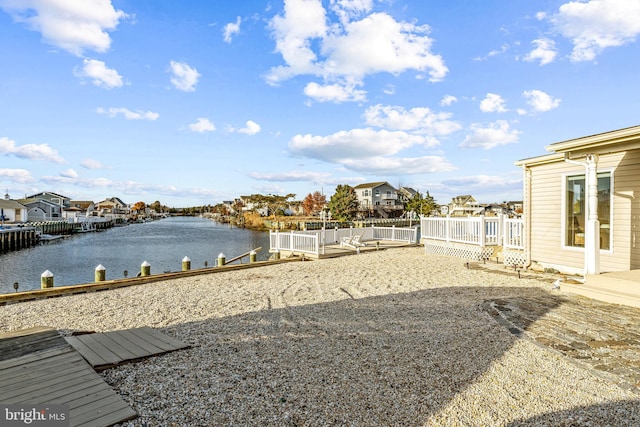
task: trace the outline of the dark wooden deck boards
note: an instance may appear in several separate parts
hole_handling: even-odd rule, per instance
[[[167,335],[148,327],[137,328],[125,330],[65,337],[68,343],[72,346],[97,370],[109,368],[118,364],[189,347],[189,346]]]
[[[0,335],[0,402],[7,404],[15,403],[38,404],[58,403],[69,405],[70,426],[86,426],[97,427],[108,426],[137,417],[135,411],[128,406],[78,353],[52,328],[31,328],[31,329]]]

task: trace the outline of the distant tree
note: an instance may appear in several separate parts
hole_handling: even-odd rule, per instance
[[[419,191],[413,197],[405,203],[405,212],[413,212],[418,215],[428,215],[437,208],[437,204],[433,197],[431,197],[428,191],[424,197]]]
[[[144,202],[140,201],[134,204],[131,209],[134,211],[138,212],[142,212],[146,209],[146,205]]]
[[[326,204],[326,196],[322,195],[318,190],[313,193],[309,193],[305,198],[302,203],[303,210],[306,215],[314,215],[319,213]]]
[[[232,205],[231,207],[235,213],[236,215],[240,215],[242,213],[244,205],[240,199],[236,199]]]
[[[329,204],[329,208],[333,219],[340,221],[349,221],[354,219],[359,209],[359,202],[355,191],[350,185],[337,185],[335,194],[330,199]]]
[[[155,211],[155,212],[160,213],[164,212],[165,209],[159,201],[156,201],[149,205],[149,207]]]

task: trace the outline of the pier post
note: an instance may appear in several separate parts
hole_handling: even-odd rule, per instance
[[[151,265],[146,261],[144,261],[141,265],[141,276],[147,276],[151,275]]]
[[[95,282],[98,282],[105,281],[106,277],[106,268],[101,264],[95,268]]]
[[[256,261],[256,254],[257,254],[255,250],[252,250],[249,257],[250,263],[255,263]]]
[[[191,260],[186,255],[182,260],[182,271],[189,271],[191,268]]]
[[[53,273],[48,270],[47,270],[41,274],[41,289],[45,289],[54,287],[54,277]]]
[[[280,252],[281,251],[277,250],[273,253],[273,259],[276,260],[280,260]]]
[[[218,256],[217,260],[217,264],[220,268],[220,266],[224,266],[225,264],[226,259],[224,254],[222,253],[221,252]]]

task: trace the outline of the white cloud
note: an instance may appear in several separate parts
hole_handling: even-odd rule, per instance
[[[505,101],[500,95],[491,93],[487,93],[486,97],[480,103],[480,108],[482,112],[496,112],[500,113],[508,111],[505,106]]]
[[[343,24],[356,17],[364,13],[371,11],[373,4],[373,0],[331,0],[331,9],[336,13]]]
[[[325,11],[320,0],[284,0],[284,16],[275,16],[270,23],[270,27],[276,40],[276,49],[282,56],[287,65],[273,68],[267,78],[268,82],[274,84],[299,74],[318,73],[321,69],[315,65],[316,55],[311,48],[311,40],[324,37],[327,31]]]
[[[30,183],[35,181],[31,174],[28,170],[22,169],[12,169],[0,168],[0,177],[3,181],[7,181],[15,183]]]
[[[458,102],[458,100],[455,96],[449,95],[445,95],[440,102],[440,105],[443,106],[449,106],[456,102]]]
[[[62,177],[74,179],[79,177],[78,173],[73,169],[68,169],[60,173],[60,174]]]
[[[545,38],[533,40],[532,43],[537,47],[524,57],[524,61],[531,62],[538,60],[540,61],[540,66],[548,64],[554,61],[557,55],[557,52],[555,44],[553,40]]]
[[[197,85],[199,77],[201,76],[195,68],[190,67],[187,63],[174,61],[170,61],[170,69],[172,74],[171,83],[178,89],[187,92],[195,91],[195,86]]]
[[[508,44],[504,44],[499,48],[501,49],[495,49],[491,51],[484,57],[478,57],[474,58],[474,61],[484,61],[494,56],[500,55],[505,53],[509,50],[509,46]]]
[[[565,37],[571,40],[574,45],[571,56],[572,61],[593,61],[605,48],[620,46],[634,42],[636,37],[640,32],[640,0],[591,0],[589,1],[573,1],[563,4],[559,9],[557,13],[551,16],[540,16],[551,21],[557,31]]]
[[[430,75],[429,80],[434,82],[442,80],[448,71],[441,56],[432,54],[431,49],[433,40],[427,36],[430,30],[429,26],[395,21],[394,18],[384,13],[374,13],[359,21],[350,22],[344,29],[344,34],[331,33],[324,41],[322,50],[327,56],[327,60],[323,65],[324,72],[330,75],[340,75],[349,78],[360,79],[366,75],[382,72],[398,74],[408,70],[425,71]]]
[[[500,191],[512,190],[521,191],[522,187],[522,180],[520,176],[513,176],[507,175],[503,176],[493,175],[478,175],[474,176],[462,176],[442,181],[441,184],[449,188],[450,191],[454,192],[467,194],[471,193],[476,194],[489,192],[493,197]]]
[[[94,85],[108,89],[110,89],[123,86],[123,81],[122,76],[118,74],[117,70],[108,68],[104,62],[92,59],[83,59],[83,68],[74,70],[74,74],[79,77],[91,78]]]
[[[295,154],[327,161],[336,161],[340,162],[346,159],[370,157],[395,154],[402,150],[425,142],[425,137],[398,131],[392,132],[385,130],[366,129],[355,129],[348,131],[343,131],[327,136],[297,135],[293,137],[289,143],[289,149]]]
[[[454,121],[450,120],[452,113],[436,113],[425,107],[419,107],[406,110],[402,107],[398,106],[385,106],[378,104],[367,109],[364,114],[366,122],[369,125],[394,130],[410,131],[415,133],[439,136],[447,135],[461,129],[461,125]]]
[[[355,101],[364,101],[366,98],[366,91],[356,89],[354,85],[349,85],[347,86],[338,84],[320,85],[314,82],[309,82],[304,90],[305,95],[319,102],[332,102],[337,103]]]
[[[99,161],[100,160],[91,159],[87,158],[82,160],[81,165],[84,168],[92,170],[106,169],[108,168]]]
[[[356,93],[343,90],[363,85],[365,76],[378,73],[390,73],[396,75],[409,70],[428,74],[431,81],[441,81],[448,71],[441,56],[431,53],[433,41],[428,35],[430,28],[426,25],[397,21],[386,13],[372,13],[359,20],[354,20],[358,16],[371,11],[372,1],[331,1],[332,10],[338,14],[340,22],[330,22],[320,0],[286,0],[284,14],[276,16],[269,23],[276,43],[276,51],[282,55],[285,64],[272,68],[266,77],[267,82],[274,85],[298,75],[309,75],[323,77],[325,85],[311,84],[306,86],[306,93],[319,99],[360,101],[366,92]],[[338,92],[332,95],[331,91]]]
[[[528,91],[524,91],[523,96],[527,99],[527,103],[531,106],[534,112],[545,112],[558,107],[560,104],[561,100],[553,97],[542,91],[538,90],[532,90]]]
[[[425,174],[451,171],[457,169],[441,156],[403,157],[385,157],[377,156],[365,159],[347,159],[341,163],[347,168],[354,171],[359,172],[378,175],[411,174]]]
[[[484,127],[479,124],[472,124],[471,129],[472,133],[466,136],[460,147],[465,148],[481,148],[486,150],[494,148],[499,146],[517,142],[521,132],[511,128],[508,122],[504,120],[499,120]]]
[[[113,108],[105,109],[101,107],[95,109],[97,113],[105,115],[109,117],[113,118],[120,114],[127,120],[147,120],[154,121],[159,118],[159,114],[154,112],[148,111],[146,112],[138,110],[136,111],[132,111],[128,109],[123,107],[117,108]]]
[[[240,31],[241,17],[238,16],[236,22],[234,23],[228,23],[224,26],[223,33],[223,38],[226,43],[231,43],[233,35],[238,34]]]
[[[249,120],[246,123],[246,124],[245,128],[238,129],[237,132],[249,135],[254,135],[260,132],[262,130],[261,129],[260,125],[253,121]]]
[[[40,32],[45,42],[67,51],[76,56],[81,56],[86,49],[98,52],[104,52],[109,49],[111,42],[110,35],[106,32],[115,30],[121,20],[128,16],[122,11],[114,9],[110,0],[56,1],[46,0],[0,0],[0,7],[10,14],[16,22],[24,23],[31,30]]]
[[[280,173],[250,173],[249,176],[255,179],[267,181],[280,182],[313,182],[317,183],[321,182],[325,182],[332,177],[331,173],[307,171],[297,171],[293,171]]]
[[[60,157],[56,150],[51,148],[46,144],[28,144],[20,146],[16,146],[16,142],[5,137],[0,137],[0,154],[11,155],[20,158],[32,160],[44,160],[56,163],[63,163],[64,159]]]
[[[201,133],[215,131],[216,129],[215,125],[207,118],[198,118],[196,122],[188,125],[188,128],[192,131]]]

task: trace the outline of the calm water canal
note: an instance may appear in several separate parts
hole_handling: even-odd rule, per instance
[[[113,228],[103,232],[84,233],[46,243],[27,249],[0,255],[0,293],[14,293],[13,283],[18,282],[20,291],[40,288],[40,276],[47,269],[54,274],[55,286],[61,286],[93,282],[95,278],[95,268],[100,264],[106,267],[106,280],[123,278],[125,269],[131,278],[140,271],[140,265],[146,260],[151,266],[151,275],[169,271],[180,271],[182,259],[186,256],[190,257],[192,269],[202,268],[207,261],[209,266],[214,266],[220,253],[224,253],[227,260],[256,248],[263,247],[256,256],[259,261],[269,257],[269,233],[235,228],[206,219],[194,217],[173,217],[152,222]],[[249,262],[247,257],[242,262]]]

